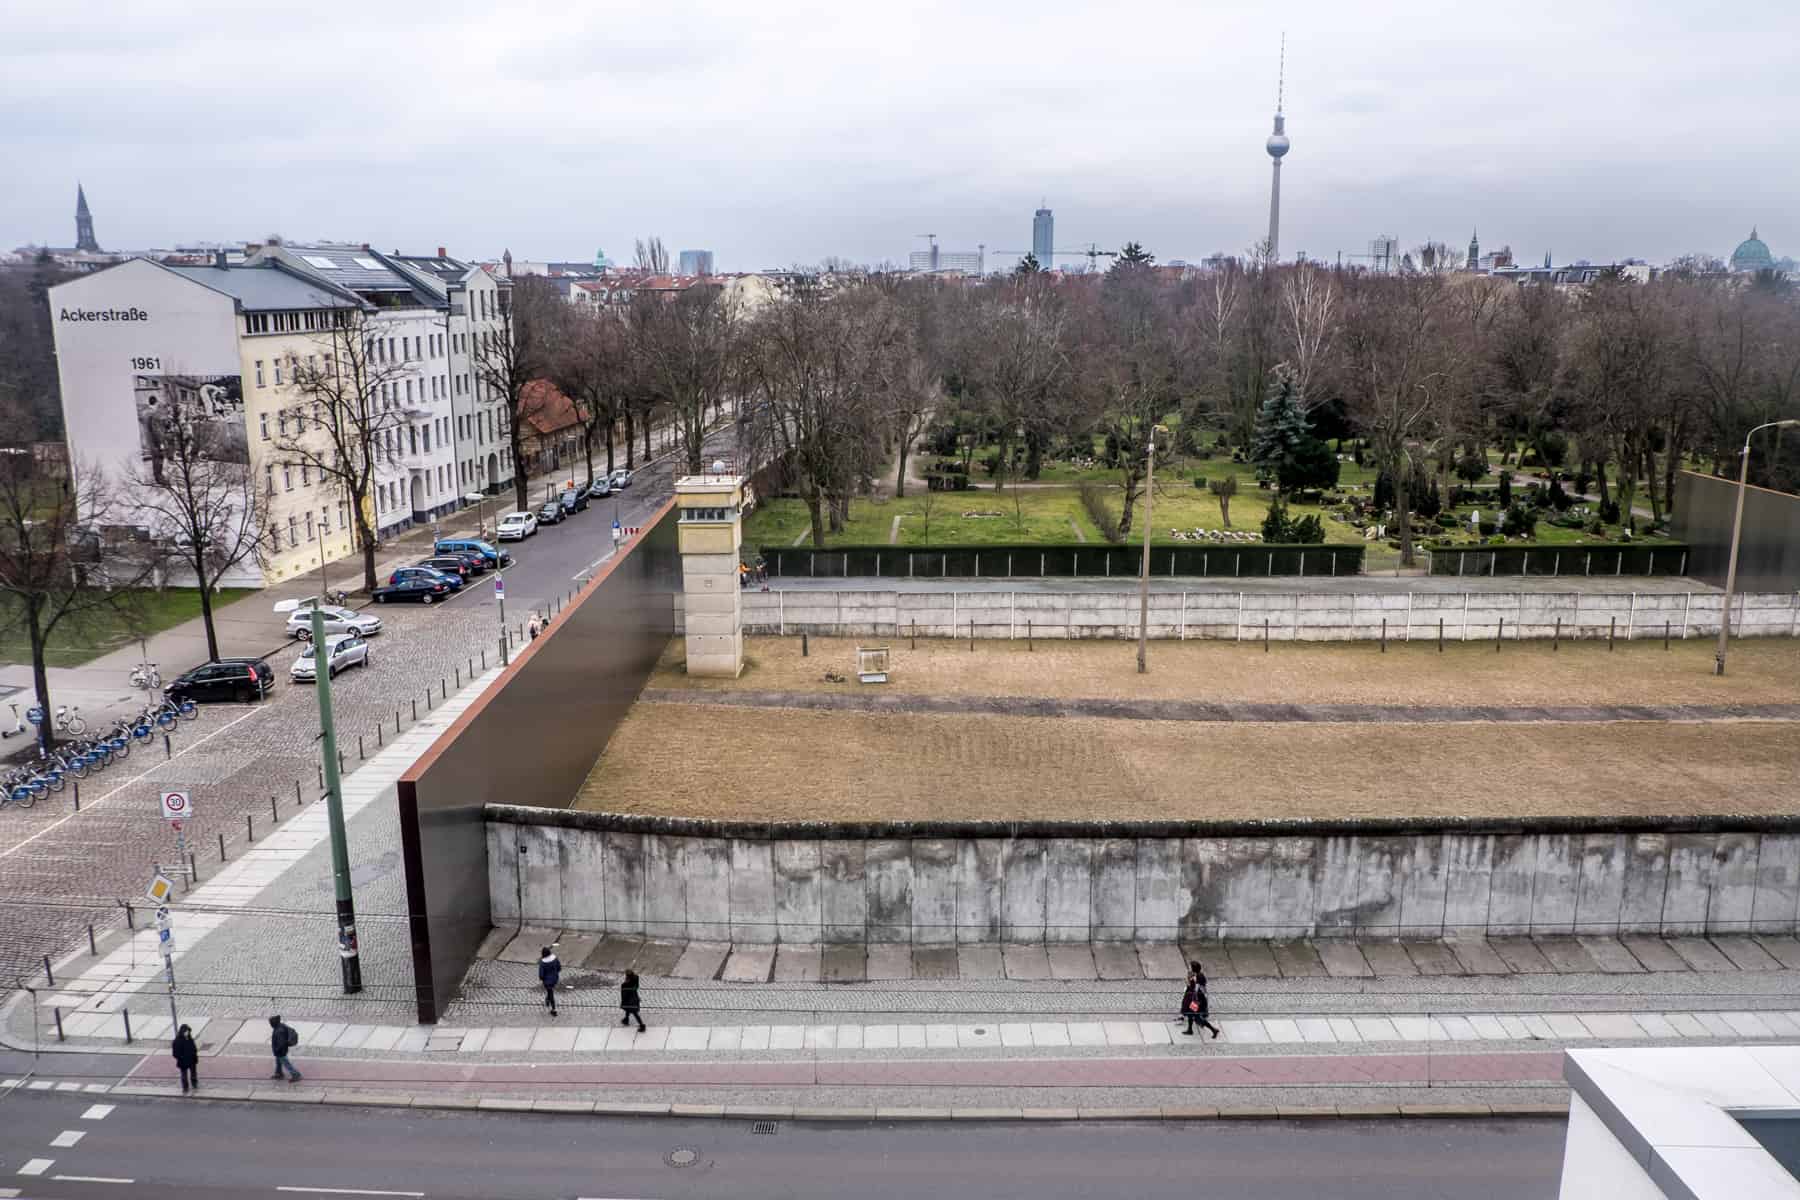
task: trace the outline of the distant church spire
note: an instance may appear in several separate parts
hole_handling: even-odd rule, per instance
[[[1481,254],[1477,231],[1472,231],[1471,239],[1469,245],[1466,267],[1469,271],[1479,269]]]
[[[99,254],[100,250],[96,240],[91,216],[82,185],[78,181],[78,196],[76,214],[76,250]]]

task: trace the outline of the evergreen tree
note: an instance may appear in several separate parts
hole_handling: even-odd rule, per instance
[[[1014,275],[1022,277],[1036,274],[1042,271],[1043,267],[1033,253],[1027,253],[1017,264],[1014,269]]]
[[[1268,393],[1259,413],[1249,456],[1251,462],[1276,479],[1278,488],[1285,493],[1304,472],[1297,469],[1307,450],[1307,443],[1313,440],[1310,424],[1302,408],[1302,392],[1293,374],[1285,365],[1275,369]]]

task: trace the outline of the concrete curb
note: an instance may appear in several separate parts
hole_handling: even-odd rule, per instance
[[[1022,1108],[862,1107],[822,1108],[778,1105],[638,1104],[513,1097],[483,1097],[437,1093],[362,1092],[344,1089],[309,1091],[226,1086],[203,1091],[192,1098],[200,1101],[296,1103],[328,1106],[401,1108],[591,1116],[673,1117],[814,1122],[967,1122],[1134,1121],[1331,1120],[1566,1117],[1570,1108],[1567,1099],[1534,1103],[1466,1104],[1358,1104],[1303,1106],[1274,1105]],[[174,1085],[115,1085],[106,1094],[178,1100],[182,1095]]]

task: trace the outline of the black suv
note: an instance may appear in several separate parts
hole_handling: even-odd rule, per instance
[[[586,489],[571,488],[564,491],[561,496],[561,505],[568,516],[584,510],[589,506],[588,493]]]
[[[568,515],[562,504],[556,501],[551,501],[544,504],[535,514],[540,526],[559,524]]]
[[[264,660],[247,658],[229,658],[212,661],[194,668],[178,677],[165,687],[165,695],[172,700],[189,699],[196,702],[223,701],[246,703],[260,699],[268,694],[273,684],[273,671]]]
[[[423,559],[414,565],[432,568],[457,577],[466,581],[473,573],[469,560],[459,555],[441,555]]]

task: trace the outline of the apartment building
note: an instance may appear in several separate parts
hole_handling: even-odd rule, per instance
[[[248,560],[221,584],[257,587],[304,574],[353,553],[353,530],[346,498],[332,482],[276,447],[290,436],[324,444],[303,420],[308,401],[294,388],[293,365],[320,354],[320,342],[337,323],[350,321],[362,305],[354,294],[310,279],[278,263],[228,263],[222,254],[209,266],[168,266],[137,258],[58,285],[49,294],[70,457],[122,488],[158,472],[159,443],[149,414],[166,404],[180,404],[220,424],[225,435],[213,440],[223,461],[243,466],[255,484],[265,536],[260,562]]]

